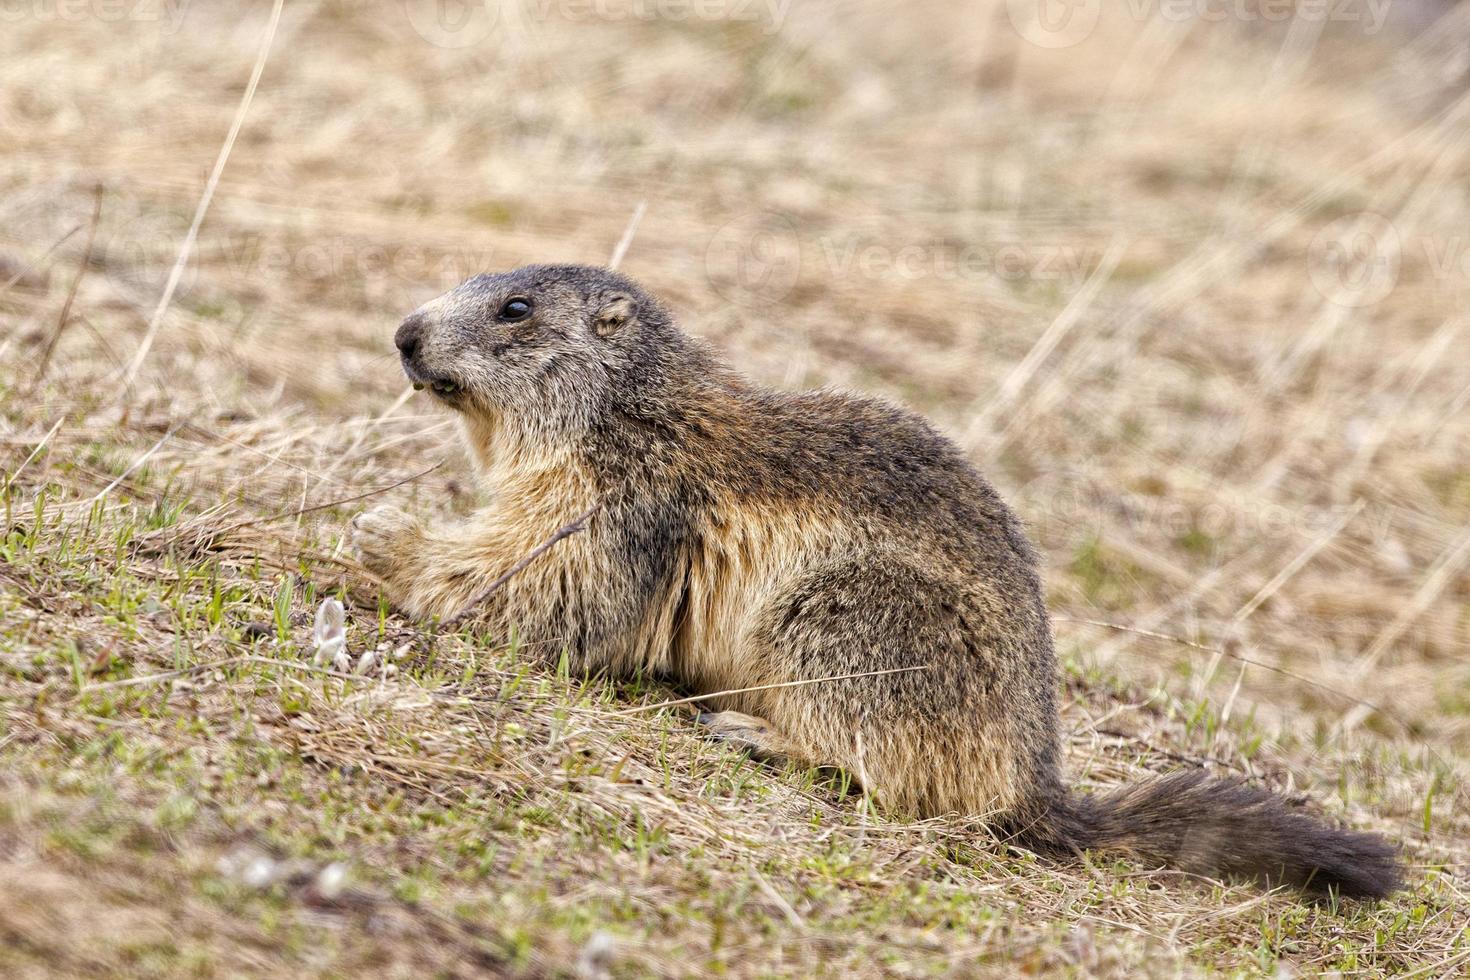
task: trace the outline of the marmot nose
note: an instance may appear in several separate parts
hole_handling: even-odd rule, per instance
[[[420,345],[425,325],[423,315],[415,313],[406,318],[395,333],[395,343],[404,360],[412,360]]]

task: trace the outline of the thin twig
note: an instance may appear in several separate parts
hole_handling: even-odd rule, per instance
[[[738,694],[811,685],[829,682],[928,670],[932,665],[922,665],[783,682],[708,693],[605,713],[604,717],[628,715]]]
[[[0,286],[0,294],[5,293],[38,267],[84,226],[79,224],[70,229],[48,248],[39,259],[25,266],[9,280]]]
[[[459,612],[440,625],[442,630],[452,633],[470,619],[479,606],[511,579],[522,571],[536,559],[564,539],[583,530],[588,522],[602,507],[600,499],[593,507],[560,529],[525,556],[478,594]]]
[[[183,424],[179,423],[171,427],[158,441],[101,491],[83,505],[89,507],[101,501],[133,473],[146,463],[150,459],[169,441]]]
[[[373,431],[387,418],[404,405],[416,390],[410,385],[404,389],[391,405],[368,423],[360,432],[346,450],[339,454],[330,466],[318,475],[318,483],[328,478],[345,462],[352,457],[368,436]]]
[[[646,201],[640,201],[630,219],[622,236],[616,246],[608,264],[608,269],[612,271],[617,270],[631,245],[646,208]]]
[[[6,481],[4,487],[0,489],[0,495],[3,495],[26,468],[40,453],[60,428],[66,419],[63,415],[52,427],[15,471],[11,475]]]
[[[442,460],[429,468],[385,486],[347,497],[335,499],[318,504],[281,512],[264,517],[238,522],[213,532],[208,536],[215,537],[234,533],[240,530],[281,520],[291,519],[305,514],[340,506],[383,494],[420,479],[436,471],[445,464]],[[172,529],[175,538],[179,536],[183,528]],[[168,533],[167,531],[153,533]]]
[[[1249,618],[1257,608],[1277,592],[1291,577],[1311,560],[1314,556],[1343,530],[1346,526],[1365,506],[1366,500],[1360,497],[1337,522],[1314,540],[1238,610],[1232,619],[1232,625],[1238,624]]]
[[[196,664],[188,667],[119,680],[86,685],[81,693],[156,683],[211,670],[248,663],[263,664],[362,683],[375,682],[379,679],[367,674],[345,673],[291,660],[254,655],[241,655],[211,662]]]
[[[798,929],[806,929],[806,923],[790,904],[753,865],[749,870],[762,890],[777,907],[792,926]]]
[[[258,525],[301,516],[306,514],[347,504],[380,495],[428,476],[445,465],[445,461],[441,460],[429,468],[385,486],[347,497],[336,499],[319,504],[307,506],[239,523],[227,530],[231,532]]]
[[[280,457],[279,453],[273,455],[247,443],[232,438],[224,433],[211,430],[191,422],[185,422],[183,428],[205,440],[222,443],[263,458],[271,465],[280,465],[304,474],[311,475],[317,471]],[[339,488],[347,485],[335,480],[329,480]]]
[[[32,392],[42,383],[48,370],[52,356],[68,324],[74,301],[90,263],[102,209],[103,187],[99,182],[95,189],[94,207],[80,265],[72,281],[51,336],[43,352],[34,376],[25,390],[26,395]]]
[[[1081,319],[1100,290],[1110,280],[1129,242],[1122,236],[1115,235],[1097,266],[1083,286],[1004,380],[999,390],[971,421],[960,443],[967,448],[973,448],[984,440],[994,418],[1009,409],[1046,359]]]
[[[1354,676],[1360,679],[1369,673],[1384,653],[1403,633],[1439,596],[1449,584],[1470,555],[1470,527],[1467,527],[1462,535],[1438,557],[1414,595],[1400,610],[1393,620],[1376,638],[1354,667]]]
[[[220,668],[243,662],[243,657],[233,657],[219,661],[195,664],[188,667],[113,681],[85,685],[78,693],[122,688],[162,682],[216,668]]]
[[[269,23],[250,78],[225,141],[222,146],[168,279],[163,293],[151,317],[144,337],[123,378],[121,387],[124,393],[130,389],[149,353],[187,265],[199,232],[236,141],[243,126],[271,51],[283,9],[284,0],[275,0]]]
[[[1227,650],[1198,643],[1182,637],[1105,621],[1058,616],[1054,616],[1051,621],[1095,626],[1172,642],[1215,655],[1228,657],[1244,664],[1255,666],[1289,677],[1381,713],[1395,720],[1407,730],[1412,730],[1413,726],[1398,714],[1375,703],[1283,668],[1237,654]]]

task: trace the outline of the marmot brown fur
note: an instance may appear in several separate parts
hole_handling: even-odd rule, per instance
[[[395,335],[406,374],[458,412],[490,503],[463,524],[433,529],[390,507],[371,510],[354,523],[357,551],[396,605],[413,616],[450,617],[556,530],[601,501],[585,531],[565,539],[493,594],[480,611],[486,628],[568,656],[575,671],[663,675],[696,694],[882,671],[886,673],[729,695],[703,720],[714,733],[765,755],[843,766],[889,807],[916,815],[979,814],[998,832],[1059,859],[1096,847],[1207,876],[1239,876],[1356,896],[1384,896],[1401,880],[1394,850],[1380,837],[1328,827],[1261,789],[1188,771],[1094,796],[1073,795],[1061,781],[1055,654],[1033,553],[1019,521],[952,443],[911,412],[871,399],[828,391],[785,393],[752,386],[679,329],[656,301],[625,276],[586,266],[532,266],[502,275],[480,275],[410,315]]]

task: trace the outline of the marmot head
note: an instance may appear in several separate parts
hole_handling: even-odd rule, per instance
[[[478,275],[406,317],[394,337],[405,372],[413,383],[463,413],[522,420],[538,430],[563,430],[588,423],[621,380],[677,341],[669,318],[645,292],[629,279],[602,268],[568,265],[535,265],[500,274]]]

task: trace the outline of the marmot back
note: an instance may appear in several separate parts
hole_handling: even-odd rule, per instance
[[[1249,786],[1188,771],[1090,798],[1069,793],[1060,777],[1056,663],[1033,552],[1017,519],[951,442],[910,411],[837,392],[781,393],[748,384],[682,331],[655,300],[623,275],[581,266],[533,266],[501,275],[476,277],[407,317],[395,338],[408,376],[457,412],[492,503],[459,526],[434,528],[382,507],[355,521],[358,553],[397,605],[412,615],[450,617],[539,543],[595,504],[599,508],[584,532],[568,538],[508,582],[477,611],[486,629],[540,639],[549,660],[566,650],[580,671],[660,672],[697,693],[764,687],[721,698],[720,710],[700,717],[710,733],[762,755],[844,767],[891,808],[921,816],[955,813],[982,816],[1001,834],[1058,859],[1096,846],[1209,876],[1240,876],[1351,895],[1383,896],[1398,886],[1395,850],[1379,837],[1334,829]]]

